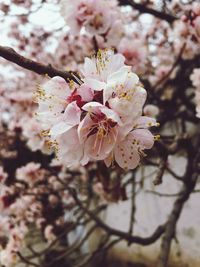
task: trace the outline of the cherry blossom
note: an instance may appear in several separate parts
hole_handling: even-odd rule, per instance
[[[17,169],[16,176],[17,179],[23,181],[32,186],[36,183],[43,180],[45,176],[44,170],[41,169],[41,164],[37,163],[35,163],[31,162],[27,164],[27,165]]]
[[[152,117],[156,117],[159,113],[159,108],[157,106],[150,104],[146,105],[145,104],[144,111],[144,115]]]
[[[57,77],[53,78],[43,85],[39,87],[37,94],[37,99],[39,107],[36,113],[39,120],[44,128],[42,135],[47,138],[50,146],[54,148],[58,159],[69,167],[78,166],[78,164],[84,165],[93,160],[104,160],[111,154],[116,152],[121,143],[135,139],[141,144],[133,148],[136,150],[132,158],[129,151],[127,153],[132,160],[127,166],[121,163],[116,155],[116,162],[123,168],[135,168],[139,163],[139,152],[146,148],[150,149],[153,144],[153,135],[150,135],[149,131],[140,129],[136,130],[133,125],[142,118],[143,107],[145,102],[147,93],[139,81],[139,77],[135,73],[131,72],[131,67],[124,64],[125,58],[120,54],[116,54],[111,50],[99,50],[96,57],[86,58],[82,72],[83,78],[83,82],[80,86],[71,81],[69,87],[63,78]],[[149,144],[143,140],[143,135],[147,140],[149,137]],[[141,140],[138,135],[141,133]]]
[[[200,37],[199,33],[200,33],[199,29],[200,25],[200,17],[199,8],[200,4],[198,3],[194,3],[187,11],[189,12],[190,16],[183,15],[180,20],[176,21],[174,24],[174,35],[175,39],[174,46],[176,51],[180,50],[181,45],[182,47],[183,41],[185,44],[185,48],[182,55],[184,59],[192,59],[194,56],[199,54],[200,50],[199,41],[200,41]]]
[[[144,103],[146,99],[146,91],[139,83],[139,77],[135,74],[126,70],[127,69],[123,69],[116,72],[109,76],[107,83],[106,89],[104,91],[104,103],[108,102],[110,108],[114,110],[120,117],[124,124],[132,123],[135,118],[142,114],[142,110]]]
[[[94,89],[97,90],[101,90],[104,88],[109,76],[117,71],[125,69],[125,70],[129,70],[132,68],[129,66],[125,66],[124,61],[125,63],[125,59],[123,55],[119,54],[114,54],[114,51],[110,50],[106,49],[108,50],[99,50],[96,57],[89,58],[85,58],[85,59],[83,67],[82,72],[85,78],[84,79],[85,83],[90,86]]]
[[[153,126],[157,126],[156,120],[149,117],[142,116],[140,117],[134,121],[133,128],[124,138],[123,135],[119,135],[119,139],[115,146],[113,150],[110,154],[105,160],[106,165],[109,166],[114,162],[114,159],[122,169],[133,169],[137,167],[140,162],[141,157],[145,156],[143,150],[152,148],[154,141],[155,140],[153,135],[152,134],[147,128]]]
[[[122,54],[123,54],[126,59],[126,64],[130,65],[132,66],[134,71],[138,73],[142,73],[145,68],[145,63],[147,59],[147,49],[145,45],[143,40],[135,37],[134,36],[132,37],[125,37],[120,40],[118,47],[118,52]]]
[[[113,16],[115,16],[115,9],[112,8],[116,6],[116,1],[108,1],[104,0],[100,1],[90,0],[77,0],[73,2],[64,0],[60,2],[61,8],[61,13],[74,34],[78,34],[80,30],[84,25],[87,31],[93,34],[102,34],[106,32],[112,26]]]
[[[113,146],[116,141],[117,136],[118,132],[118,127],[121,121],[118,115],[112,110],[98,103],[94,102],[91,102],[83,106],[83,110],[88,112],[84,119],[81,122],[78,129],[79,138],[81,143],[84,143],[84,148],[85,152],[90,158],[95,159],[104,159],[109,153],[113,147]]]

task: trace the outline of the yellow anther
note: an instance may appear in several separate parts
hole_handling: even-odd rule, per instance
[[[71,90],[74,89],[74,82],[75,81],[71,80],[69,82],[69,87]]]
[[[154,138],[155,142],[156,141],[160,139],[160,135],[155,135]]]
[[[42,130],[39,135],[43,137],[51,136],[50,135],[50,130]]]

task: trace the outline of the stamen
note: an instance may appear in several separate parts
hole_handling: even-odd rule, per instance
[[[155,135],[154,138],[155,141],[158,141],[160,139],[160,135]]]

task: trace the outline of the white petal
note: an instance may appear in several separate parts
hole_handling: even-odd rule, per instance
[[[116,112],[111,109],[110,109],[105,106],[104,106],[100,108],[101,112],[106,115],[107,118],[112,120],[113,121],[117,122],[119,125],[122,125],[122,123],[120,119],[120,118]]]
[[[133,131],[129,134],[133,136],[131,137],[135,139],[138,141],[139,141],[139,146],[143,149],[148,149],[152,148],[152,147],[154,143],[154,137],[153,135],[149,130],[145,129],[137,129]]]
[[[114,151],[115,160],[121,168],[126,169],[135,169],[138,165],[140,161],[140,157],[136,146],[133,145],[130,140],[126,139],[126,140],[122,142],[117,145]]]
[[[86,56],[82,72],[83,74],[83,75],[87,77],[87,76],[92,77],[90,76],[96,75],[97,72],[96,69],[95,59],[91,59],[87,57]]]
[[[62,121],[62,122],[59,123],[53,126],[50,131],[50,134],[53,138],[59,135],[64,133],[65,132],[69,130],[73,127],[73,125],[67,124],[68,123]]]
[[[125,69],[121,69],[111,74],[108,78],[108,86],[112,86],[118,84],[124,84],[125,80],[127,79],[128,71]]]
[[[136,128],[144,128],[142,129],[148,128],[152,126],[157,126],[157,122],[156,122],[155,118],[153,118],[145,116],[140,116],[139,118],[135,120],[133,124],[134,124],[133,127]]]
[[[87,87],[88,86],[93,90],[99,91],[103,90],[106,86],[106,85],[105,83],[92,78],[86,78],[84,79],[84,83]]]
[[[82,107],[83,110],[88,111],[99,110],[99,107],[102,107],[103,105],[97,102],[90,102],[86,104]]]
[[[64,121],[69,124],[74,126],[78,124],[79,124],[80,120],[81,112],[80,108],[78,107],[75,101],[71,103],[70,103],[65,110],[64,114],[63,115],[63,121]]]

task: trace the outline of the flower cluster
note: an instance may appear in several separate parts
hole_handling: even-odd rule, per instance
[[[61,13],[69,26],[72,32],[75,34],[79,33],[82,27],[85,27],[89,33],[103,34],[107,32],[112,26],[113,22],[117,17],[118,14],[116,10],[117,2],[114,0],[104,0],[100,1],[92,0],[77,0],[73,1],[67,0],[61,0]]]
[[[184,42],[186,44],[182,57],[185,59],[192,59],[192,58],[200,53],[200,45],[199,47],[200,39],[200,3],[194,3],[185,10],[189,15],[182,15],[181,20],[176,21],[174,24],[174,37],[175,41],[174,43],[175,51],[179,51]]]
[[[69,185],[72,180],[72,175],[68,173],[66,176],[66,169],[60,169],[59,174],[55,176],[53,169],[49,171],[41,167],[41,164],[33,162],[29,162],[27,165],[17,168],[14,175],[12,184],[7,184],[8,174],[0,167],[1,188],[0,195],[0,211],[1,215],[0,226],[0,237],[1,241],[0,252],[0,266],[12,267],[17,265],[20,260],[19,254],[29,245],[33,247],[38,242],[35,235],[41,234],[40,246],[42,246],[42,242],[51,244],[64,230],[67,236],[66,226],[74,221],[74,209],[73,211],[74,204],[73,200],[64,186],[65,183]],[[34,236],[30,235],[31,229],[34,234]]]
[[[133,169],[137,167],[140,161],[144,149],[150,149],[153,145],[155,138],[147,127],[158,125],[155,119],[147,116],[142,116],[143,106],[146,99],[146,91],[140,83],[137,75],[131,71],[131,67],[124,65],[125,58],[120,54],[115,54],[110,50],[99,50],[96,57],[91,58],[86,58],[82,70],[83,79],[81,85],[72,82],[68,85],[64,79],[60,77],[54,77],[37,90],[36,99],[38,103],[37,119],[41,122],[43,129],[42,135],[50,138],[49,144],[56,149],[57,155],[68,167],[75,166],[79,164],[85,165],[90,161],[99,160],[103,160],[109,167],[115,160],[121,168],[128,169]]]

